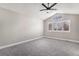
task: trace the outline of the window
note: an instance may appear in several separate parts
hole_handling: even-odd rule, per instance
[[[49,22],[48,25],[48,29],[51,33],[52,29],[52,22]]]
[[[56,16],[51,20],[54,20],[50,23],[49,23],[48,27],[49,26],[48,28],[50,28],[47,30],[51,31],[62,32],[70,32],[70,19],[66,17],[62,16]]]
[[[64,32],[62,31],[67,32],[71,31],[70,30],[70,19],[66,18],[68,17],[60,16],[55,16],[57,17],[53,18],[53,23],[52,21],[53,25],[52,23],[53,27],[53,31],[59,31]]]

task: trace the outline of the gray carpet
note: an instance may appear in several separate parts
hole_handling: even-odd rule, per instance
[[[0,56],[78,56],[79,54],[79,44],[77,43],[75,43],[64,41],[53,39],[41,38],[27,43],[25,43],[11,47],[0,50]]]

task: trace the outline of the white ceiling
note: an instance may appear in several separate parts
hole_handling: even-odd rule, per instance
[[[42,3],[0,3],[0,7],[10,10],[14,11],[18,13],[30,15],[32,16],[32,15],[36,17],[39,17],[41,19],[45,19],[51,16],[56,13],[70,13],[79,14],[79,4],[77,3],[59,3],[53,8],[59,9],[55,11],[51,11],[48,13],[45,12],[47,11],[39,11],[44,8],[41,4]]]

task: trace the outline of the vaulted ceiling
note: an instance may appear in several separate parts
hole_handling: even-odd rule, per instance
[[[41,4],[42,3],[0,3],[0,7],[13,11],[14,11],[21,14],[25,14],[29,15],[40,18],[41,19],[45,19],[51,16],[56,13],[68,13],[75,14],[79,14],[79,4],[77,3],[58,3],[54,8],[58,9],[55,11],[51,11],[48,13],[45,12],[47,11],[39,11],[44,8]]]

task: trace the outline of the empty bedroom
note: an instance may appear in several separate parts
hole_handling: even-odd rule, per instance
[[[79,56],[79,3],[0,3],[0,56]]]

